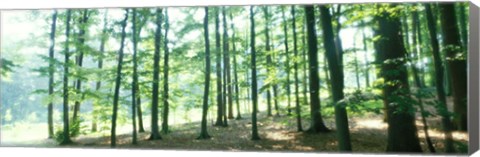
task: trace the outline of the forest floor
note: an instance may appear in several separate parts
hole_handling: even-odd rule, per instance
[[[337,152],[337,141],[334,121],[333,117],[324,118],[325,124],[334,131],[327,133],[315,133],[297,132],[295,118],[292,116],[276,116],[268,117],[262,113],[259,115],[258,128],[261,140],[257,141],[250,140],[251,136],[251,120],[246,114],[244,118],[238,120],[232,119],[228,121],[229,127],[214,127],[209,121],[208,132],[212,137],[210,140],[197,140],[200,129],[200,122],[195,122],[175,125],[171,126],[172,130],[169,134],[161,134],[163,140],[148,141],[149,132],[139,133],[137,145],[132,145],[131,133],[121,133],[117,135],[117,148],[140,149],[185,150],[208,150],[231,151],[254,151],[259,152],[263,151],[282,152]],[[364,153],[380,153],[385,152],[387,141],[387,129],[388,125],[384,123],[380,115],[359,116],[357,117],[351,117],[349,122],[353,152]],[[55,144],[54,140],[45,139],[36,143],[26,146],[43,147],[59,147],[82,148],[110,148],[110,139],[109,135],[104,133],[103,136],[88,134],[73,138],[74,144],[63,146],[59,146]],[[430,117],[428,123],[430,128],[429,133],[432,139],[434,146],[440,153],[444,151],[443,144],[443,135],[440,129],[440,119]],[[453,132],[453,137],[456,142],[455,147],[462,152],[466,152],[465,147],[468,146],[468,134],[464,132]],[[423,130],[423,126],[417,117],[417,123],[418,133],[423,150],[428,153]],[[308,119],[303,120],[304,131],[308,128],[309,124]],[[5,146],[5,142],[1,145]],[[144,128],[148,131],[149,128]]]

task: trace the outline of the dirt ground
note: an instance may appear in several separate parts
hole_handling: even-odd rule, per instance
[[[130,134],[117,135],[117,148],[124,149],[150,149],[173,150],[207,150],[230,151],[254,151],[259,152],[263,151],[276,152],[337,152],[337,142],[334,122],[333,118],[328,118],[324,119],[327,126],[333,130],[331,133],[315,133],[297,132],[294,117],[280,116],[267,117],[261,113],[259,120],[258,127],[261,140],[257,141],[250,140],[251,130],[250,118],[246,117],[240,120],[228,120],[229,127],[214,127],[209,124],[208,132],[213,138],[206,140],[197,140],[200,130],[200,125],[198,122],[174,126],[171,126],[172,131],[168,134],[162,134],[162,140],[157,140],[153,141],[147,140],[149,136],[149,132],[139,133],[138,145],[131,145],[132,139]],[[350,126],[351,140],[354,153],[384,153],[387,145],[387,124],[382,122],[382,117],[377,115],[356,117],[351,117],[349,122]],[[98,137],[92,137],[87,135],[77,137],[73,139],[75,143],[67,146],[56,146],[54,147],[95,148],[110,148],[110,136]],[[430,118],[429,123],[431,125],[429,132],[437,152],[444,153],[443,140],[443,135],[439,129],[439,119],[434,119]],[[468,144],[468,134],[463,132],[453,132],[454,140],[464,146]],[[425,153],[429,153],[427,148],[421,123],[417,121],[421,145]],[[308,129],[309,124],[308,120],[303,119],[303,126],[304,130]]]

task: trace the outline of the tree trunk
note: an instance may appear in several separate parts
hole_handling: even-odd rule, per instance
[[[464,49],[467,49],[468,47],[468,36],[467,19],[466,14],[465,7],[464,3],[457,3],[460,10],[459,9],[460,15],[459,19],[460,25],[463,44]]]
[[[401,23],[399,17],[393,15],[389,12],[383,11],[375,18],[377,18],[379,25],[378,35],[382,37],[377,42],[379,57],[379,63],[381,63],[381,75],[384,79],[385,83],[383,90],[385,104],[390,104],[387,106],[388,120],[388,129],[387,152],[422,152],[418,137],[414,119],[413,107],[411,103],[408,81],[408,74],[405,65],[405,59],[406,53],[401,32]],[[387,8],[393,8],[397,5],[392,4],[388,4]]]
[[[412,11],[412,43],[413,51],[410,51],[412,55],[408,55],[411,64],[410,64],[414,77],[414,82],[419,91],[423,90],[425,88],[421,81],[420,82],[420,77],[418,73],[418,67],[417,69],[416,64],[418,61],[418,57],[417,53],[419,52],[417,49],[418,45],[417,44],[417,34],[419,21],[417,21],[418,17],[418,12],[416,11]],[[428,124],[427,124],[425,111],[423,103],[423,99],[421,96],[417,95],[417,99],[421,114],[422,122],[424,126],[423,128],[428,148],[432,153],[436,152],[431,139],[429,135],[428,128]],[[420,94],[420,91],[416,93]]]
[[[463,131],[467,131],[467,99],[467,75],[466,54],[465,50],[462,46],[458,28],[456,24],[457,19],[454,13],[454,3],[441,3],[440,6],[441,23],[443,31],[444,47],[446,54],[448,64],[451,74],[452,93],[454,98],[454,111],[458,116],[454,116],[454,124],[457,130]]]
[[[143,123],[143,117],[142,113],[141,100],[140,93],[137,99],[137,116],[139,127],[139,132],[144,133],[142,132],[146,132],[145,131]],[[140,91],[140,89],[137,90]]]
[[[308,105],[309,104],[308,99],[308,94],[307,96],[308,88],[307,84],[308,78],[307,74],[308,72],[307,66],[308,62],[306,52],[307,51],[306,40],[307,34],[305,33],[306,25],[306,20],[304,20],[302,24],[302,58],[303,64],[302,62],[303,68],[303,103],[304,105]]]
[[[332,19],[328,8],[322,5],[320,8],[321,21],[323,32],[323,43],[325,46],[325,50],[329,68],[330,76],[331,74],[332,93],[333,99],[335,106],[335,117],[337,133],[339,150],[342,151],[352,151],[351,145],[348,118],[345,106],[339,102],[344,98],[343,87],[344,89],[344,82],[343,80],[344,76],[343,71],[341,67],[342,62],[339,61],[340,58],[334,53],[338,52],[342,52],[344,50],[336,50],[336,47],[334,47],[334,35],[332,25]],[[337,41],[341,41],[338,38]]]
[[[69,107],[68,103],[69,99],[68,84],[69,66],[68,68],[70,58],[69,60],[70,55],[69,48],[70,23],[71,17],[71,11],[69,8],[67,11],[66,28],[65,37],[66,35],[65,48],[64,52],[65,54],[64,70],[63,81],[63,141],[60,143],[63,145],[72,143],[71,138],[70,140],[69,120],[69,111],[68,107]]]
[[[138,36],[137,29],[137,23],[136,25],[137,20],[136,19],[137,13],[135,8],[133,8],[132,11],[132,31],[133,53],[133,57],[132,61],[133,61],[132,90],[132,124],[133,128],[132,133],[132,144],[137,144],[137,137],[136,118],[136,108],[137,102],[136,100],[137,96],[138,84],[137,65],[137,34]]]
[[[80,29],[78,36],[78,40],[77,51],[79,51],[79,55],[77,59],[77,63],[78,68],[82,68],[85,49],[85,40],[86,24],[89,17],[88,16],[88,11],[86,8],[83,12],[83,16],[81,21],[79,25]],[[80,126],[80,122],[78,119],[78,115],[80,111],[81,100],[76,100],[74,106],[72,121],[73,124],[76,125]],[[80,99],[83,99],[84,96],[81,91],[82,86],[82,82],[80,78],[76,80],[76,90],[77,90],[76,94],[82,94],[82,98]],[[80,127],[74,127],[72,132],[75,133],[71,136],[77,136],[79,132]]]
[[[298,60],[295,60],[294,63],[294,71],[295,91],[295,111],[297,123],[297,131],[301,132],[302,131],[303,131],[301,119],[300,99],[299,94],[299,89],[300,83],[299,85],[298,70]],[[295,6],[291,6],[292,24],[293,40],[294,56],[295,58],[298,57],[297,40],[296,23]]]
[[[368,51],[367,44],[367,39],[365,33],[365,24],[363,20],[361,20],[361,24],[363,28],[362,29],[362,36],[363,46],[364,54],[365,70],[365,82],[366,87],[370,87],[370,77],[369,70],[370,72],[369,65]]]
[[[52,60],[56,59],[55,58],[54,54],[55,42],[55,34],[56,28],[57,14],[58,14],[56,10],[54,10],[54,12],[52,16],[52,22],[51,27],[50,40],[51,44],[49,50],[49,58]],[[53,102],[50,101],[48,105],[48,137],[49,139],[53,138],[54,134],[53,113]],[[49,83],[48,88],[49,96],[52,96],[54,92],[54,69],[55,69],[52,61],[49,61]]]
[[[162,9],[156,9],[156,26],[157,24],[155,35],[155,42],[154,59],[153,72],[152,95],[151,116],[151,136],[150,134],[149,140],[156,140],[161,139],[161,137],[159,133],[158,118],[159,92],[159,85],[160,59],[161,28],[162,20]]]
[[[319,132],[331,132],[325,125],[322,118],[321,112],[319,93],[319,80],[320,82],[318,71],[318,57],[317,38],[315,24],[314,8],[311,4],[307,6],[304,6],[306,18],[307,25],[308,41],[308,45],[309,71],[309,76],[310,82],[309,86],[310,90],[310,101],[311,121],[311,126],[308,131],[316,133]]]
[[[285,14],[284,7],[281,7],[282,13],[283,24],[284,38],[285,53],[286,59],[286,63],[285,68],[287,76],[286,81],[287,99],[287,115],[291,116],[291,101],[290,97],[291,93],[290,86],[290,61],[288,45],[288,37],[287,20]]]
[[[252,99],[253,103],[252,110],[252,140],[260,140],[257,127],[257,108],[258,104],[257,91],[257,78],[256,65],[255,36],[255,24],[253,6],[250,6],[250,15],[251,37],[250,47],[251,45],[251,65],[252,71],[251,69],[252,77]]]
[[[264,6],[263,8],[265,21],[265,37],[266,42],[265,47],[266,59],[267,63],[266,64],[267,78],[270,77],[271,73],[272,63],[270,40],[269,31],[270,20],[270,16],[268,10],[268,6]],[[266,88],[267,92],[267,116],[272,116],[271,94],[271,92],[270,87],[268,87]],[[268,86],[270,86],[275,83],[271,82],[270,83]],[[275,96],[274,99],[276,98]]]
[[[239,92],[239,88],[238,84],[239,84],[238,80],[237,61],[236,57],[237,55],[235,43],[235,31],[234,27],[233,16],[231,12],[230,11],[229,18],[230,16],[232,35],[231,39],[232,45],[232,53],[231,53],[233,57],[233,66],[234,82],[234,86],[235,94],[233,95],[235,100],[236,106],[237,115],[236,118],[237,120],[242,118],[241,115],[240,108],[239,97],[240,93]]]
[[[228,113],[227,117],[228,119],[232,119],[234,118],[233,113],[233,95],[232,97],[233,89],[231,80],[231,73],[230,56],[228,38],[228,31],[227,16],[225,7],[222,7],[222,12],[224,36],[223,40],[224,44],[223,46],[226,60],[225,69],[226,73],[225,73],[227,81],[226,80],[227,89],[228,95],[227,93],[228,101]]]
[[[210,66],[211,68],[210,61],[210,47],[208,25],[208,7],[205,7],[205,14],[204,21],[203,26],[204,24],[204,30],[205,50],[205,59],[206,65],[205,70],[206,68],[205,75],[205,84],[203,100],[202,116],[201,127],[201,131],[200,136],[196,139],[207,139],[211,138],[207,131],[207,123],[208,103],[209,92],[210,86],[209,88],[210,82]]]
[[[168,62],[169,64],[169,58],[168,39],[169,22],[168,19],[168,11],[169,10],[165,9],[165,26],[164,45],[164,72],[164,79],[163,84],[164,82],[163,89],[163,115],[162,128],[162,132],[166,134],[169,133],[168,121],[169,111],[169,105],[168,101],[169,97],[168,93],[169,93],[168,79],[169,75],[168,76],[169,67]]]
[[[437,31],[435,25],[435,21],[430,4],[425,4],[427,20],[428,24],[429,35],[432,48],[432,52],[434,61],[435,69],[435,77],[437,88],[436,86],[437,97],[439,102],[442,109],[438,110],[442,116],[442,122],[445,139],[445,148],[448,153],[454,152],[453,144],[453,140],[451,132],[452,129],[450,117],[444,114],[445,111],[448,111],[447,106],[446,96],[443,84],[438,82],[443,82],[444,77],[443,76],[444,67],[442,60],[441,60],[439,44],[437,37]]]
[[[114,98],[113,103],[112,128],[111,126],[111,147],[115,147],[116,145],[116,124],[118,108],[119,94],[120,90],[121,78],[122,67],[124,54],[124,44],[126,35],[126,31],[125,31],[127,23],[129,10],[127,8],[126,10],[125,17],[121,24],[122,26],[121,43],[120,41],[119,57],[117,67],[117,72],[115,84]]]
[[[222,77],[222,73],[221,68],[222,70],[221,61],[221,51],[219,27],[219,13],[218,8],[215,8],[215,35],[216,47],[215,52],[216,50],[216,66],[217,86],[217,117],[216,121],[215,126],[223,126],[224,122],[223,121],[223,98]]]
[[[104,22],[101,39],[100,44],[100,49],[99,47],[100,55],[98,61],[98,66],[97,64],[98,69],[102,69],[103,67],[103,61],[105,49],[105,45],[107,38],[107,20],[108,10],[106,10],[104,14],[104,17],[103,22]],[[98,117],[97,112],[101,112],[96,109],[95,106],[99,106],[101,104],[94,104],[93,106],[94,114],[93,112],[93,117],[92,132],[96,132],[98,127],[97,121]],[[97,81],[96,84],[96,89],[94,89],[98,92],[100,90],[101,86],[101,81]],[[99,103],[99,100],[101,99],[96,99],[98,100],[94,103]]]

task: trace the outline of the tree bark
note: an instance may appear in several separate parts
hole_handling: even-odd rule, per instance
[[[318,71],[318,57],[317,38],[315,25],[315,21],[314,8],[311,4],[307,6],[304,6],[307,23],[308,42],[308,46],[309,70],[309,80],[310,96],[311,126],[308,131],[316,133],[319,132],[331,132],[325,125],[322,118],[321,112],[319,93],[319,80],[320,82]]]
[[[216,50],[215,48],[216,54],[216,62],[217,90],[217,116],[215,126],[223,126],[224,123],[223,118],[223,98],[222,77],[221,55],[221,51],[219,27],[219,13],[218,8],[215,8],[215,32]]]
[[[54,12],[52,16],[52,22],[51,27],[50,40],[51,44],[49,50],[49,59],[54,60],[55,58],[54,52],[55,44],[55,33],[56,29],[57,13],[58,15],[57,10],[54,10]],[[54,134],[53,114],[53,102],[50,101],[48,104],[48,137],[49,139],[53,138]],[[54,65],[52,61],[49,61],[49,83],[48,88],[49,96],[52,96],[54,92]]]
[[[204,21],[203,26],[204,24],[204,30],[205,50],[205,61],[206,65],[205,70],[206,68],[205,75],[205,84],[203,100],[202,116],[201,127],[201,131],[200,136],[196,139],[208,139],[212,137],[208,134],[207,127],[207,123],[208,103],[208,98],[209,92],[210,86],[209,88],[210,82],[210,69],[211,65],[210,60],[210,48],[208,22],[208,7],[205,7],[205,12]]]
[[[168,76],[169,67],[168,62],[169,64],[169,57],[168,40],[169,22],[168,15],[168,11],[169,10],[165,9],[165,26],[164,45],[164,72],[164,79],[163,84],[164,82],[163,89],[163,115],[162,128],[162,132],[166,134],[169,133],[168,121],[169,113],[169,105],[168,101],[169,97],[169,91],[168,80],[169,74]]]
[[[408,74],[405,65],[405,59],[406,53],[401,32],[401,23],[398,16],[393,16],[391,12],[382,11],[376,16],[379,26],[378,34],[382,37],[377,42],[379,57],[381,65],[381,75],[384,79],[383,91],[385,104],[388,104],[387,108],[388,118],[388,129],[387,152],[422,152],[419,141],[414,119],[413,107],[411,103],[408,80]],[[382,7],[393,8],[397,6],[393,4],[389,4]]]
[[[124,54],[124,44],[126,35],[126,31],[125,31],[127,23],[129,10],[127,8],[126,10],[125,17],[121,24],[122,26],[121,43],[120,41],[119,57],[117,67],[117,72],[115,84],[114,98],[113,103],[112,128],[111,126],[111,147],[115,147],[116,145],[116,124],[118,108],[119,94],[120,90],[121,78],[122,67]]]
[[[302,131],[303,131],[301,119],[301,113],[299,92],[299,86],[300,86],[298,74],[298,60],[294,60],[294,71],[295,91],[295,110],[297,125],[297,131],[301,132]],[[293,41],[293,45],[294,57],[297,58],[298,56],[297,40],[296,23],[295,6],[291,6],[292,23]]]
[[[438,82],[443,82],[444,77],[443,76],[444,66],[442,60],[441,60],[439,44],[437,37],[437,31],[435,25],[435,21],[430,4],[425,4],[425,8],[427,18],[429,34],[432,50],[433,57],[435,68],[435,72],[436,86],[437,98],[443,111],[439,110],[442,117],[442,122],[445,140],[445,148],[447,153],[454,152],[453,144],[453,140],[451,132],[452,129],[450,117],[444,114],[445,111],[448,111],[447,106],[446,96],[443,84]]]
[[[255,24],[253,6],[250,6],[250,13],[251,33],[250,40],[251,40],[250,44],[251,48],[251,65],[252,71],[251,69],[252,77],[252,99],[253,103],[252,110],[252,136],[251,140],[260,140],[257,127],[257,107],[258,103],[257,92],[257,78],[256,65],[255,36]]]
[[[152,92],[151,119],[151,134],[149,138],[149,140],[155,140],[162,139],[159,133],[158,119],[159,91],[159,85],[160,59],[160,53],[161,35],[162,13],[162,9],[156,9],[156,26],[157,24],[155,35],[155,39],[154,62],[153,69],[154,67],[153,74]]]
[[[69,109],[68,100],[69,102],[68,82],[69,68],[68,66],[70,61],[69,57],[70,57],[69,47],[70,25],[71,15],[71,11],[69,8],[67,11],[66,27],[65,36],[66,36],[65,47],[64,53],[65,53],[64,71],[63,80],[63,141],[60,143],[63,145],[72,143],[71,138],[70,140],[69,120]]]
[[[233,16],[231,12],[229,13],[230,21],[232,21],[230,27],[231,25],[232,35],[231,39],[232,45],[232,53],[231,53],[233,57],[233,65],[234,83],[234,88],[235,92],[234,97],[236,105],[236,109],[237,113],[236,119],[238,120],[242,118],[241,115],[239,99],[240,92],[239,91],[239,85],[238,87],[239,82],[238,80],[237,61],[236,57],[237,55],[235,41],[235,31],[234,27]]]
[[[79,51],[79,54],[77,60],[76,60],[78,68],[82,68],[83,64],[83,60],[85,51],[85,42],[86,26],[85,26],[88,20],[88,10],[86,9],[84,10],[83,11],[83,16],[79,25],[80,29],[78,36],[78,40],[77,51]],[[76,100],[74,106],[72,121],[73,124],[80,126],[80,122],[78,119],[78,115],[80,111],[81,100]],[[76,91],[77,89],[76,95],[81,94],[83,100],[84,94],[81,93],[82,88],[82,82],[80,78],[76,80]],[[78,135],[80,127],[74,127],[72,132],[74,133],[73,136],[74,136]]]
[[[284,38],[285,53],[286,59],[286,63],[285,68],[287,76],[286,81],[287,99],[287,115],[289,115],[290,116],[292,111],[291,108],[291,101],[290,94],[291,96],[290,81],[290,57],[288,45],[288,37],[287,20],[285,14],[284,7],[281,7],[282,13],[283,24]]]
[[[468,122],[467,113],[467,75],[466,54],[465,50],[462,46],[458,28],[456,24],[457,19],[454,13],[454,3],[443,3],[439,5],[440,9],[441,22],[443,33],[444,48],[446,53],[447,60],[451,75],[452,94],[454,99],[454,112],[458,115],[454,117],[454,124],[457,130],[463,131],[467,131],[467,120]]]
[[[133,61],[132,90],[132,124],[133,128],[132,133],[132,144],[137,144],[137,137],[136,118],[137,100],[138,81],[137,68],[137,34],[138,36],[137,29],[137,23],[136,25],[137,19],[136,21],[137,12],[135,8],[133,8],[132,11],[132,32],[133,52],[133,56],[132,63]]]

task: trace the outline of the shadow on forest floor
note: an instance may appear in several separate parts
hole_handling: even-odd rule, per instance
[[[132,139],[130,134],[125,134],[117,135],[117,148],[126,149],[152,149],[175,150],[207,150],[230,151],[258,151],[293,152],[337,152],[337,140],[335,131],[327,133],[315,133],[297,132],[294,117],[283,116],[277,117],[267,117],[263,114],[260,114],[258,126],[261,141],[250,141],[251,129],[250,117],[245,117],[240,120],[230,119],[228,127],[222,127],[208,126],[208,133],[213,137],[208,140],[197,140],[200,129],[200,123],[196,122],[172,126],[171,134],[162,134],[162,140],[157,140],[153,141],[147,140],[149,136],[149,132],[139,133],[137,145],[131,145]],[[381,153],[385,152],[387,141],[387,124],[382,122],[381,116],[350,117],[350,129],[353,152],[370,153]],[[78,137],[73,139],[75,143],[67,146],[54,146],[57,147],[86,148],[110,148],[110,136],[96,137],[88,137],[88,135]],[[443,152],[443,134],[438,130],[438,126],[433,126],[429,132],[437,152]],[[463,132],[453,132],[455,141],[467,146],[468,140],[468,134]],[[422,148],[424,152],[428,152],[421,123],[417,120],[417,126]],[[325,118],[324,121],[328,127],[334,129],[334,122],[333,118]],[[430,118],[429,124],[434,125],[439,124],[439,119]],[[309,124],[308,119],[303,119],[304,131],[308,128]]]

